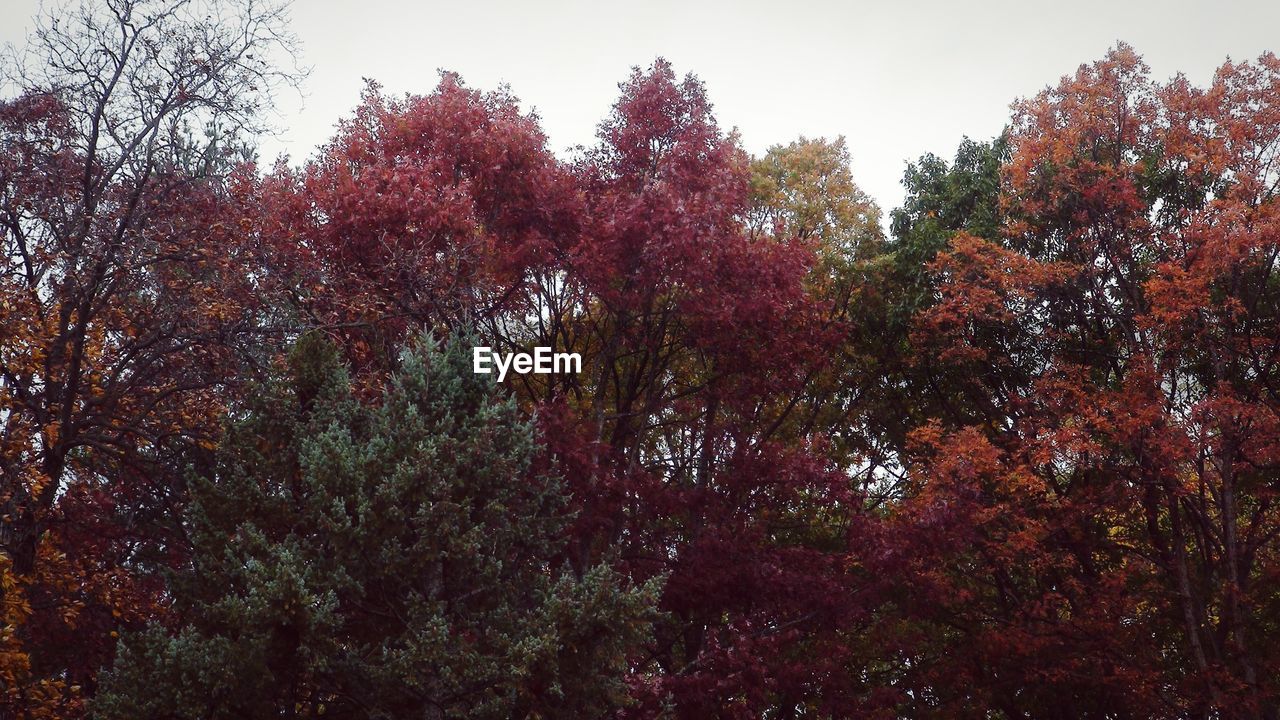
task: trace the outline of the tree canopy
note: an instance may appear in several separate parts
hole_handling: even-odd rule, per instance
[[[330,141],[301,164],[256,165],[254,146],[273,92],[301,81],[300,71],[271,64],[295,49],[283,8],[245,2],[109,0],[38,27],[14,90],[0,108],[0,718],[1003,718],[1277,718],[1280,704],[1280,59],[1224,63],[1207,86],[1156,78],[1127,44],[1013,106],[1004,133],[906,164],[903,206],[883,211],[861,190],[845,138],[798,137],[752,157],[715,114],[709,89],[662,58],[624,78],[591,146],[561,157],[510,89],[479,90],[448,71],[420,94],[390,95],[372,80]],[[474,346],[512,354],[541,347],[582,356],[581,372],[476,374],[471,364]]]

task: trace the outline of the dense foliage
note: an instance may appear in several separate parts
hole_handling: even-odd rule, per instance
[[[323,714],[333,717],[596,717],[624,700],[627,655],[646,635],[652,592],[627,589],[608,565],[595,565],[578,577],[560,561],[566,501],[560,482],[533,469],[534,432],[511,399],[499,400],[490,377],[472,373],[469,349],[456,340],[440,352],[426,341],[420,354],[407,354],[380,401],[371,407],[355,399],[332,346],[318,336],[306,336],[293,348],[286,376],[253,400],[245,416],[230,428],[212,468],[194,484],[185,520],[191,546],[190,564],[172,577],[173,611],[182,625],[175,637],[161,624],[125,640],[95,704],[96,717],[255,718]]]
[[[299,79],[262,60],[292,48],[282,11],[248,4],[113,0],[39,29],[15,91],[0,109],[0,718],[462,717],[581,718],[1280,718],[1280,59],[1223,64],[1208,87],[1156,79],[1127,45],[1015,106],[1006,131],[989,142],[964,141],[951,161],[928,154],[906,168],[906,201],[886,217],[854,183],[844,139],[798,138],[752,159],[717,122],[703,85],[660,60],[625,79],[593,146],[560,158],[509,91],[479,92],[447,72],[427,94],[389,97],[373,82],[330,142],[302,165],[254,166],[251,145],[273,88]],[[582,373],[510,374],[502,385],[470,371],[471,345],[581,353]]]

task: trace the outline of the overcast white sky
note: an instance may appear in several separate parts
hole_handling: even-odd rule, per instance
[[[304,63],[313,67],[303,107],[294,96],[282,98],[283,134],[264,143],[264,161],[286,151],[298,163],[330,136],[335,121],[352,110],[366,76],[395,92],[426,92],[433,88],[440,68],[458,71],[469,85],[487,90],[505,81],[528,107],[536,108],[554,151],[589,142],[631,67],[664,55],[680,73],[693,72],[705,81],[722,127],[738,127],[747,150],[756,153],[799,136],[845,136],[852,154],[855,180],[887,210],[900,203],[903,163],[929,151],[949,158],[963,135],[986,139],[1001,131],[1013,99],[1032,94],[1083,64],[1099,58],[1119,39],[1132,44],[1162,80],[1180,70],[1202,85],[1225,58],[1252,59],[1267,50],[1280,51],[1280,0],[1158,0],[850,2],[743,2],[684,0],[621,3],[586,0],[474,0],[467,2],[384,0],[297,0],[293,7],[294,27],[304,46]],[[0,41],[21,42],[38,0],[0,0]]]

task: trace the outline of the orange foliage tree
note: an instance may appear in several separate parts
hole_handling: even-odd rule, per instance
[[[0,591],[5,622],[0,714],[28,717],[79,712],[82,697],[92,694],[96,671],[113,653],[117,631],[156,613],[161,583],[146,572],[175,548],[166,540],[181,484],[179,455],[217,439],[224,390],[245,366],[235,350],[255,325],[252,295],[231,230],[223,224],[221,179],[237,161],[238,133],[255,128],[264,92],[291,78],[264,62],[269,50],[289,41],[280,8],[227,5],[219,15],[191,4],[123,0],[43,17],[24,57],[7,57],[18,95],[0,103],[0,544]]]
[[[1268,54],[1253,63],[1223,65],[1208,88],[1195,88],[1183,77],[1157,84],[1133,50],[1124,46],[1017,107],[1010,135],[1013,156],[1002,172],[1002,210],[1007,219],[997,243],[959,233],[932,267],[940,282],[936,305],[917,316],[916,341],[927,362],[948,370],[966,422],[939,422],[917,431],[910,463],[919,485],[894,516],[900,538],[922,532],[897,559],[914,570],[911,603],[932,628],[920,651],[943,655],[917,667],[941,708],[999,707],[1011,716],[1054,716],[1053,704],[1068,696],[1073,718],[1123,710],[1133,715],[1275,717],[1279,694],[1280,658],[1269,638],[1277,623],[1280,515],[1275,504],[1280,434],[1280,345],[1278,255],[1280,251],[1280,61]]]

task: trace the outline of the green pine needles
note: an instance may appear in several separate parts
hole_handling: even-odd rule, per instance
[[[333,346],[315,332],[296,343],[287,371],[262,393],[225,437],[214,472],[196,480],[186,522],[191,544],[190,563],[171,583],[178,627],[153,626],[126,639],[93,707],[97,718],[593,718],[625,702],[626,658],[648,635],[659,587],[635,587],[603,564],[577,576],[559,559],[567,517],[565,492],[558,478],[534,472],[535,429],[487,376],[471,373],[470,344],[457,337],[443,346],[424,338],[403,359],[378,404],[357,400]]]

